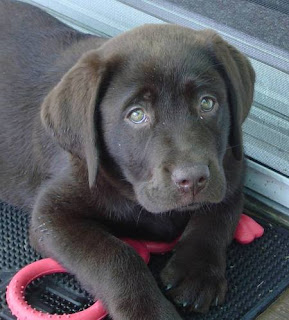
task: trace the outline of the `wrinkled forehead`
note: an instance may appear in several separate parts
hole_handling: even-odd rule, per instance
[[[116,89],[122,88],[126,91],[131,91],[151,89],[157,92],[174,92],[178,95],[188,89],[196,88],[211,89],[212,93],[224,90],[225,86],[224,81],[218,69],[218,65],[211,50],[208,42],[204,41],[204,36],[199,33],[185,28],[172,26],[151,26],[138,29],[112,40],[108,45],[109,51],[114,52],[117,56],[118,65],[114,70],[113,81]]]
[[[224,95],[226,90],[224,81],[216,65],[207,52],[197,50],[187,52],[183,51],[178,55],[174,52],[163,56],[156,56],[148,54],[150,52],[140,53],[136,58],[131,59],[128,56],[116,76],[117,87],[129,88],[131,92],[138,91],[152,91],[157,94],[173,94],[182,95],[193,92],[210,90],[211,94],[217,94]]]

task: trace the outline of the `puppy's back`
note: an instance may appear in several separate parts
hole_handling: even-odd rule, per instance
[[[56,85],[66,71],[74,65],[83,52],[99,46],[105,40],[93,36],[80,33],[67,26],[43,11],[30,5],[12,0],[0,0],[0,134],[0,198],[14,204],[26,207],[30,207],[38,187],[49,174],[48,163],[52,166],[59,150],[46,135],[41,126],[39,112],[42,101],[51,88]]]

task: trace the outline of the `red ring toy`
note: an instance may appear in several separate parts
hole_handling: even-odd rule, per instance
[[[28,284],[37,278],[38,278],[47,274],[68,272],[53,259],[47,258],[35,262],[28,265],[16,273],[7,288],[6,297],[7,302],[12,314],[16,316],[18,320],[31,320],[48,319],[52,320],[57,319],[62,320],[66,319],[77,320],[102,320],[107,314],[107,312],[100,301],[96,301],[92,306],[82,311],[72,314],[58,315],[54,314],[54,315],[35,310],[25,300],[24,292]],[[241,244],[247,244],[260,237],[263,235],[264,231],[263,227],[246,215],[242,214],[238,225],[236,229],[234,238]],[[166,243],[145,241],[139,241],[127,238],[121,239],[134,248],[138,254],[142,257],[146,264],[150,259],[150,253],[164,253],[172,250],[177,243],[178,239],[170,243]]]
[[[59,315],[53,315],[35,310],[25,301],[24,292],[28,284],[37,278],[46,275],[54,273],[62,273],[67,271],[55,261],[51,258],[47,258],[35,262],[28,265],[19,271],[12,279],[8,287],[7,286],[6,298],[8,305],[13,315],[17,317],[18,320],[28,320],[51,319],[49,320],[58,319],[66,319],[76,320],[85,319],[90,320],[95,319],[102,320],[107,314],[100,301],[98,301],[90,307],[82,311],[73,314]]]
[[[37,278],[46,275],[54,273],[60,273],[67,272],[64,268],[51,258],[47,258],[35,262],[28,265],[15,274],[7,288],[6,295],[6,299],[9,307],[13,315],[17,317],[18,320],[37,320],[41,319],[45,320],[48,319],[52,320],[56,319],[61,320],[67,319],[76,320],[101,320],[108,314],[100,301],[96,301],[92,306],[82,311],[72,314],[57,315],[57,314],[52,315],[50,314],[35,310],[25,300],[24,292],[28,284]],[[132,246],[145,262],[147,264],[150,259],[150,252],[157,253],[164,253],[170,251],[176,242],[168,243],[157,243],[133,240],[134,239],[124,238],[123,241]]]

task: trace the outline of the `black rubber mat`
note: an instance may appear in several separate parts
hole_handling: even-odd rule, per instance
[[[207,315],[193,314],[182,314],[185,320],[244,320],[253,319],[271,303],[289,284],[289,231],[261,220],[261,224],[265,227],[265,235],[251,244],[246,246],[234,243],[230,246],[228,254],[228,261],[227,276],[229,284],[229,289],[225,304],[220,307],[214,307]],[[15,319],[8,310],[5,298],[5,288],[14,273],[23,266],[40,258],[29,245],[27,236],[28,216],[16,208],[0,202],[0,319],[7,320]],[[93,302],[90,298],[79,286],[72,276],[65,274],[47,276],[36,280],[26,289],[26,298],[35,308],[46,312],[59,314],[70,313],[86,308]],[[160,256],[155,256],[151,259],[150,267],[157,280],[159,272],[171,254]]]

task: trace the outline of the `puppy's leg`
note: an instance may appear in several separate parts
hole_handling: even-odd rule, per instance
[[[226,253],[227,247],[233,239],[235,229],[239,219],[242,208],[242,194],[238,193],[229,202],[213,205],[198,212],[194,213],[177,247],[175,253],[162,272],[161,277],[164,284],[168,290],[168,296],[177,304],[192,310],[200,312],[207,312],[211,305],[217,305],[223,303],[227,289],[227,282],[225,277],[226,261]]]
[[[91,218],[93,208],[88,205],[83,194],[71,185],[63,184],[51,187],[43,191],[39,197],[33,212],[30,231],[31,242],[43,255],[51,257],[60,262],[67,270],[75,275],[83,286],[97,299],[101,299],[107,309],[114,320],[181,320],[174,307],[162,294],[145,263],[131,247],[112,235],[103,227]]]

